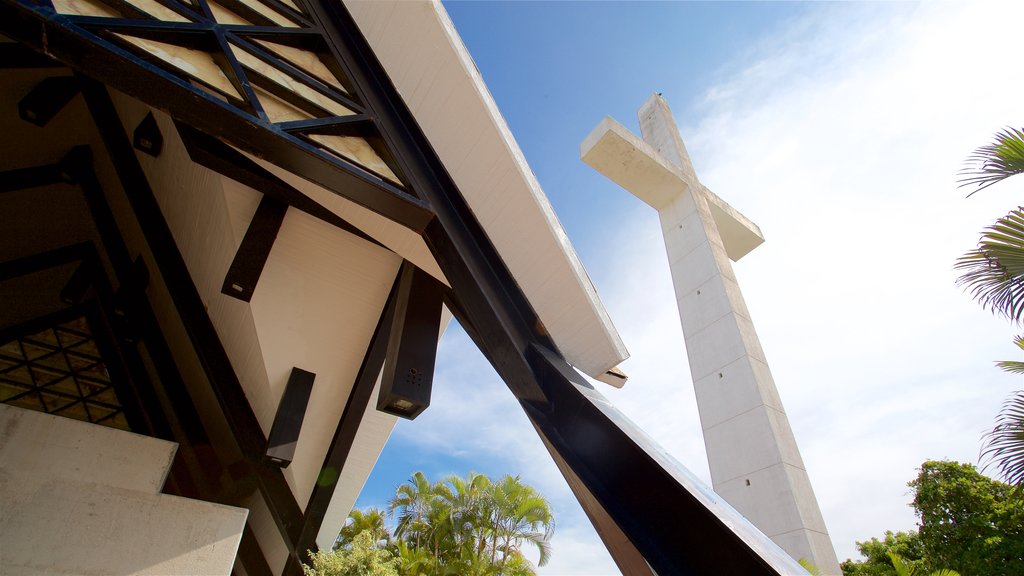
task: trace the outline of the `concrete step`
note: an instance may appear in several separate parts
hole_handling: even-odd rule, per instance
[[[97,483],[155,494],[160,493],[172,463],[177,447],[175,443],[67,418],[0,404],[0,468],[14,469],[46,478],[65,478],[78,481]]]
[[[230,575],[248,513],[245,509],[160,494],[177,446],[173,443],[60,417],[0,404],[0,574],[13,576],[28,575],[224,575]]]
[[[161,494],[156,494],[61,478],[45,478],[0,468],[0,573],[11,576],[31,575],[65,575],[102,576],[115,574],[164,575],[230,575],[248,510]]]

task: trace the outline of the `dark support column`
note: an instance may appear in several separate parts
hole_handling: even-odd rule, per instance
[[[63,64],[37,52],[26,46],[18,42],[2,42],[0,45],[0,69],[21,69],[44,68],[63,67]]]
[[[342,474],[364,414],[372,398],[372,394],[386,358],[389,336],[397,302],[398,283],[396,279],[368,346],[351,392],[331,442],[318,479],[306,507],[306,517],[297,546],[302,553],[298,558],[290,557],[284,572],[284,576],[300,576],[303,571],[299,560],[306,560],[305,550],[317,550],[316,540],[321,528],[326,512]]]
[[[181,447],[174,458],[183,465],[188,477],[178,480],[194,488],[197,494],[211,498],[220,491],[221,463],[213,456],[209,438],[193,404],[151,307],[145,298],[135,298],[130,302],[121,301],[129,308],[124,310],[141,334],[145,349],[159,376],[160,390],[156,391],[148,379],[137,387],[147,407],[151,433],[158,437],[178,442]],[[92,152],[86,145],[71,149],[60,162],[60,169],[64,177],[77,183],[81,189],[113,270],[123,290],[139,272],[136,263],[142,260],[133,261],[94,170]],[[142,375],[147,373],[137,347],[128,345],[121,347],[125,360],[133,374]],[[115,329],[124,324],[110,317],[109,322]],[[101,266],[97,258],[96,267]],[[174,408],[168,409],[166,403]]]
[[[606,514],[659,576],[710,574],[773,575],[803,573],[801,568],[728,506],[703,489],[692,477],[595,391],[562,358],[531,307],[397,93],[350,15],[338,3],[312,2],[313,16],[320,21],[355,85],[360,86],[368,108],[376,113],[381,133],[400,162],[414,190],[434,208],[437,220],[424,231],[424,238],[449,283],[454,314],[464,326],[521,403],[540,434],[592,497],[591,519]],[[619,561],[634,562],[634,554]],[[585,507],[590,499],[580,500]]]
[[[284,219],[287,209],[287,205],[265,194],[260,202],[226,275],[221,291],[222,293],[246,302],[250,301]]]
[[[655,576],[643,556],[600,504],[579,477],[554,448],[541,431],[535,427],[545,446],[596,530],[623,576]]]
[[[65,176],[60,165],[53,164],[9,170],[0,173],[0,193],[17,191],[29,188],[54,184],[65,181]]]
[[[197,356],[206,374],[224,416],[230,425],[235,440],[279,528],[291,555],[297,554],[295,545],[304,520],[303,514],[280,470],[260,464],[267,440],[239,382],[216,332],[139,163],[116,110],[104,85],[85,77],[79,77],[86,102],[150,248],[161,275],[167,286]]]

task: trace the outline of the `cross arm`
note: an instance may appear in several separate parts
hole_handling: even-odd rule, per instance
[[[660,211],[679,195],[689,191],[700,193],[706,200],[728,255],[735,262],[765,241],[758,226],[727,203],[698,182],[690,182],[683,172],[649,145],[612,118],[606,116],[586,138],[581,145],[581,159],[586,163],[655,209]]]
[[[589,165],[657,210],[666,206],[675,198],[686,191],[689,185],[678,168],[672,165],[648,144],[633,134],[626,128],[610,117],[605,117],[581,144],[581,159]]]
[[[700,185],[706,199],[722,240],[727,254],[732,261],[737,261],[765,241],[764,237],[757,225],[726,202],[702,185]]]

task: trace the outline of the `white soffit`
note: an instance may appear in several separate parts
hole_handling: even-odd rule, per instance
[[[341,218],[446,285],[448,282],[420,235],[385,217],[297,175],[236,148],[236,150]]]
[[[628,358],[628,353],[543,191],[514,139],[469,54],[440,2],[429,1],[347,1],[346,5],[376,55],[501,256],[566,359],[587,374],[596,378]]]

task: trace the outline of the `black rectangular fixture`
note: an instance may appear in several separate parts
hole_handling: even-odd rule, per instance
[[[439,334],[442,305],[442,287],[438,281],[409,262],[404,262],[400,272],[396,309],[392,321],[381,387],[377,404],[378,410],[412,420],[418,416],[429,404]]]
[[[264,195],[260,202],[226,275],[221,291],[225,294],[246,302],[250,302],[288,209],[287,204],[269,195]]]
[[[293,458],[316,374],[293,367],[279,405],[269,437],[265,460],[269,463],[282,468],[288,468]]]

